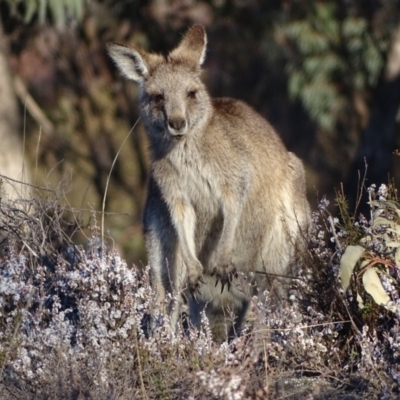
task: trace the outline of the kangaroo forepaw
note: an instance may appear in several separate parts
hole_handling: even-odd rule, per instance
[[[236,268],[234,265],[230,264],[230,265],[223,267],[218,267],[220,268],[215,267],[211,275],[216,277],[216,281],[215,286],[216,287],[220,281],[221,283],[221,295],[226,285],[228,289],[229,292],[230,290],[233,279],[234,279],[238,277],[238,273]]]
[[[192,295],[198,293],[198,294],[200,293],[199,289],[201,281],[201,280],[202,279],[198,278],[194,280],[193,279],[189,279],[189,284],[188,282],[190,292]]]
[[[199,262],[195,267],[190,269],[189,271],[188,280],[188,286],[191,293],[196,293],[200,294],[199,288],[200,284],[204,284],[203,275],[203,268]]]
[[[200,291],[200,286],[205,283],[201,274],[200,276],[193,277],[195,276],[189,278],[188,284],[190,292],[192,295],[195,294],[201,294]]]

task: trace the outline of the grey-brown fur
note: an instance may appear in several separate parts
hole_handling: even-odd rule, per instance
[[[288,274],[295,258],[295,250],[303,236],[309,217],[309,207],[306,199],[304,169],[301,161],[293,154],[287,151],[282,142],[268,122],[243,102],[227,98],[211,99],[200,77],[206,49],[206,35],[203,26],[194,25],[185,35],[180,45],[166,57],[114,44],[109,45],[108,51],[123,75],[141,84],[141,112],[150,140],[152,164],[144,216],[144,230],[153,284],[162,305],[167,292],[187,293],[192,323],[199,324],[199,312],[205,308],[215,335],[220,337],[225,334],[224,314],[233,314],[236,319],[231,329],[236,329],[244,316],[250,296],[261,292],[266,288],[271,288],[271,276]],[[237,276],[236,271],[242,271],[251,283],[257,284],[259,291],[243,284],[243,276]],[[170,317],[174,325],[179,314],[179,303]],[[285,293],[282,282],[278,286],[278,293]]]

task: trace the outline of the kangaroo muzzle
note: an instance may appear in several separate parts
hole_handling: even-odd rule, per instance
[[[187,129],[187,124],[186,119],[180,116],[169,117],[167,124],[168,124],[168,129],[170,134],[175,137],[181,137],[186,133]]]

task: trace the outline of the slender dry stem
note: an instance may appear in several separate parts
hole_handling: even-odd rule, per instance
[[[101,247],[103,250],[104,246],[104,226],[105,206],[108,189],[112,171],[120,153],[126,142],[129,137],[134,130],[140,119],[140,116],[136,121],[131,129],[126,136],[118,150],[116,156],[115,156],[108,175],[102,203],[102,209],[101,230]]]

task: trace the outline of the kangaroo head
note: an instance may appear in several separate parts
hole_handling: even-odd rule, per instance
[[[209,96],[200,78],[202,64],[205,58],[207,38],[204,28],[200,25],[195,25],[187,31],[178,47],[173,50],[165,57],[161,55],[146,52],[141,49],[135,49],[115,44],[108,45],[108,52],[123,75],[127,78],[138,82],[141,86],[141,105],[142,115],[147,126],[148,132],[154,141],[160,139],[177,140],[194,133],[205,125],[211,113],[211,104]]]

